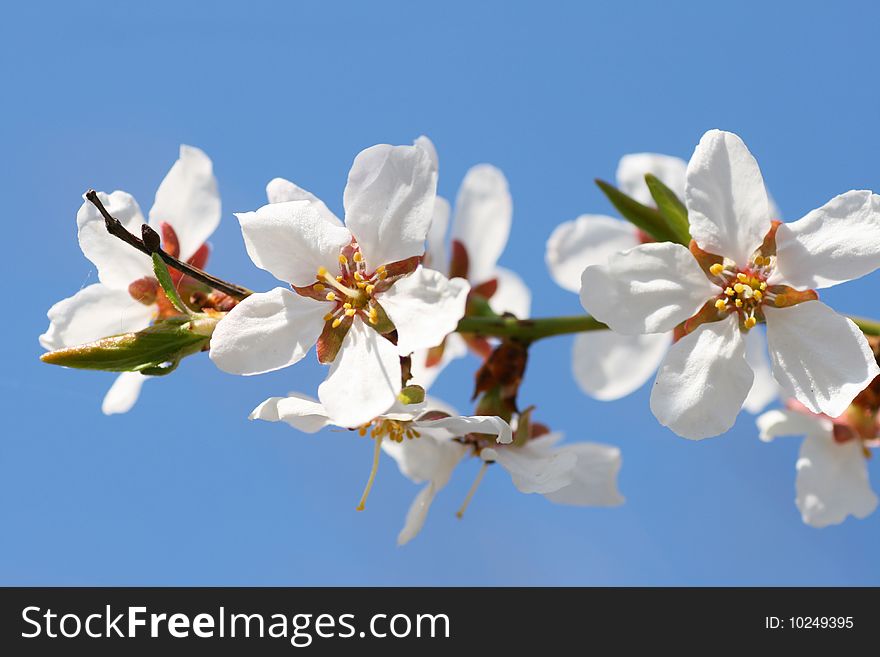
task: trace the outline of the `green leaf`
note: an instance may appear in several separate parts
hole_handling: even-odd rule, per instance
[[[666,221],[668,226],[678,237],[678,242],[685,245],[689,244],[691,237],[689,231],[689,226],[687,210],[685,206],[672,190],[651,173],[645,175],[645,181],[660,213]]]
[[[668,241],[681,243],[679,237],[670,228],[666,220],[658,210],[644,205],[628,196],[607,182],[597,179],[595,182],[622,216],[654,239],[661,242]]]
[[[208,345],[210,337],[191,331],[188,318],[174,318],[157,323],[139,332],[116,335],[78,346],[52,351],[40,356],[43,362],[72,368],[122,372],[127,371],[140,371],[151,374],[170,372],[182,358],[202,350]]]
[[[166,296],[178,311],[184,314],[190,314],[190,312],[181,299],[174,285],[167,267],[161,256],[157,253],[153,253],[152,257],[154,273]]]

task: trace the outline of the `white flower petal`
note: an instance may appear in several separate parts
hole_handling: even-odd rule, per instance
[[[445,240],[450,214],[450,206],[448,201],[438,195],[435,199],[434,211],[427,238],[426,252],[423,261],[423,266],[440,271],[447,271],[449,264],[449,259],[446,251]]]
[[[85,199],[77,214],[78,238],[82,252],[97,268],[99,280],[108,287],[121,290],[127,290],[129,284],[140,278],[153,275],[152,262],[150,258],[107,232],[104,218],[91,202]],[[117,219],[130,232],[139,237],[144,219],[137,203],[131,195],[118,190],[108,194],[98,191],[98,197],[111,216]]]
[[[326,380],[319,386],[318,395],[333,423],[343,427],[353,428],[369,422],[393,406],[401,389],[401,372],[398,350],[391,342],[356,318],[346,335],[339,352],[332,364]]]
[[[574,378],[583,392],[599,400],[607,401],[621,398],[637,390],[655,373],[671,342],[671,333],[666,333],[626,336],[607,330],[586,332],[575,336],[572,364]]]
[[[464,436],[470,433],[486,434],[496,436],[496,442],[500,444],[508,444],[512,442],[512,431],[510,425],[501,418],[494,416],[452,416],[433,420],[417,420],[415,424],[419,431],[424,431],[438,439],[451,439]]]
[[[40,343],[46,350],[52,350],[75,346],[113,335],[141,330],[149,326],[156,306],[147,306],[136,301],[126,291],[109,288],[102,284],[93,284],[82,289],[73,296],[54,304],[47,313],[50,323],[46,333],[40,336]]]
[[[820,301],[808,301],[788,308],[765,307],[768,344],[775,378],[786,393],[804,404],[811,411],[837,417],[843,413],[854,397],[870,383],[880,372],[872,352],[863,334],[852,321],[838,314]]]
[[[691,439],[700,439],[721,434],[732,427],[753,382],[754,375],[745,358],[745,341],[739,329],[737,316],[733,314],[724,320],[701,325],[693,332],[673,344],[659,370],[650,401],[651,409],[658,421],[679,435]]]
[[[281,421],[305,433],[314,433],[331,424],[323,406],[314,398],[297,393],[291,393],[286,397],[273,397],[264,401],[251,412],[249,419],[257,419],[274,422]]]
[[[432,165],[436,171],[439,167],[439,157],[435,146],[431,140],[426,135],[421,135],[414,140],[414,145],[421,148],[426,151],[430,158]]]
[[[465,311],[465,306],[470,286],[463,278],[448,279],[440,273],[420,266],[411,274],[395,282],[389,290],[380,295],[379,301],[396,328],[398,336],[397,346],[401,355],[408,355],[414,351],[439,345],[447,335],[453,332]]]
[[[528,443],[521,447],[500,448],[495,451],[494,457],[509,473],[516,488],[523,493],[537,493],[545,495],[561,489],[575,482],[574,470],[577,464],[578,458],[574,452],[535,445]]]
[[[491,276],[497,280],[497,289],[489,301],[489,305],[494,312],[500,315],[509,313],[520,319],[529,318],[531,302],[531,293],[527,285],[519,275],[511,270],[501,267],[497,267]]]
[[[254,264],[272,274],[280,280],[298,286],[306,286],[315,282],[318,269],[323,266],[331,272],[338,272],[340,250],[351,242],[351,235],[345,227],[335,225],[326,220],[319,205],[309,201],[290,201],[265,205],[256,211],[236,214],[240,222],[246,249]]]
[[[639,245],[636,229],[628,222],[602,215],[581,215],[577,219],[563,223],[556,227],[546,243],[545,262],[554,281],[563,288],[573,292],[579,292],[581,287],[581,277],[584,269],[591,265],[605,265],[609,257],[621,251],[626,251]]]
[[[404,526],[399,533],[397,539],[398,546],[405,545],[418,535],[423,527],[429,510],[438,490],[438,486],[433,482],[429,482],[416,496],[408,510],[405,520]]]
[[[825,288],[869,274],[880,267],[880,196],[867,191],[851,191],[834,198],[822,207],[812,211],[800,220],[779,226],[776,236],[777,252],[776,269],[770,279],[771,284],[784,283],[797,288]]]
[[[512,201],[504,174],[496,167],[486,164],[479,164],[468,170],[457,195],[451,238],[462,243],[468,253],[468,279],[477,285],[490,279],[499,257],[507,244],[512,220]]]
[[[413,353],[411,361],[411,377],[409,384],[422,386],[425,390],[430,388],[436,379],[449,363],[459,358],[466,356],[468,352],[468,348],[463,338],[458,333],[450,333],[445,340],[443,352],[440,362],[435,365],[428,367],[426,361],[428,354],[428,350],[419,350]]]
[[[866,460],[860,440],[850,440],[843,443],[835,442],[830,433],[820,434],[807,434],[802,445],[797,463],[796,492],[796,502],[805,523],[817,528],[842,523],[849,514],[860,519],[867,517],[876,509],[879,500],[870,485]]]
[[[282,178],[275,178],[267,184],[266,191],[269,204],[293,201],[309,201],[316,212],[329,223],[336,226],[343,226],[342,221],[331,211],[327,208],[326,204],[313,194],[290,181]]]
[[[381,448],[395,460],[402,474],[417,484],[429,481],[437,483],[439,488],[445,486],[454,468],[467,451],[467,447],[457,442],[442,437],[438,438],[423,433],[419,438],[409,439],[399,442],[384,440]]]
[[[220,369],[233,374],[250,375],[263,373],[283,368],[301,360],[318,339],[325,324],[323,317],[328,310],[327,303],[300,296],[289,289],[276,288],[268,292],[253,294],[242,301],[219,322],[211,339],[210,358]]]
[[[740,138],[733,133],[711,130],[704,134],[688,165],[685,198],[692,236],[699,246],[707,252],[731,258],[740,266],[745,266],[755,249],[759,247],[770,228],[770,207],[763,179],[757,162]]]
[[[154,203],[149,213],[149,224],[158,230],[161,223],[169,223],[177,235],[180,248],[180,259],[186,261],[207,241],[219,224],[221,216],[221,202],[211,160],[201,149],[181,144],[178,158],[157,189]]]
[[[779,387],[772,373],[766,347],[765,333],[756,326],[745,335],[746,349],[746,360],[754,373],[755,377],[750,391],[743,405],[744,409],[750,413],[756,414],[778,397],[779,393]]]
[[[621,334],[657,333],[669,331],[683,321],[691,317],[713,296],[721,291],[710,282],[688,249],[680,245],[666,242],[641,245],[610,257],[606,264],[588,266],[582,274],[581,302],[584,308],[596,318]]]
[[[651,173],[662,182],[683,201],[684,195],[687,167],[687,163],[681,158],[655,153],[635,153],[624,155],[619,162],[616,174],[617,183],[620,190],[642,204],[652,207],[656,206],[645,181],[645,174]]]
[[[345,223],[359,243],[369,272],[380,265],[395,262],[423,254],[425,241],[434,212],[437,177],[437,171],[428,152],[419,146],[391,146],[382,144],[368,148],[358,154],[352,166],[344,193]]]
[[[783,409],[774,409],[762,414],[755,419],[758,427],[760,440],[764,442],[771,442],[777,437],[783,436],[832,435],[833,425],[830,419],[822,416],[811,415],[805,412]]]
[[[561,504],[580,506],[617,506],[625,501],[618,489],[617,478],[622,462],[621,452],[617,447],[595,443],[575,443],[559,447],[559,451],[575,454],[577,460],[572,472],[572,482],[566,486],[544,495],[551,501]]]
[[[124,372],[119,374],[102,401],[102,412],[107,415],[127,413],[137,403],[143,383],[150,378],[137,372]]]

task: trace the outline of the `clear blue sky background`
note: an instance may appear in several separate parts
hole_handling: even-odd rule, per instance
[[[98,408],[113,375],[52,368],[37,361],[47,307],[97,279],[75,240],[75,214],[85,188],[126,189],[147,209],[181,142],[200,146],[214,158],[225,214],[214,240],[213,271],[257,289],[269,289],[274,279],[250,265],[233,212],[263,205],[265,183],[274,176],[291,177],[340,212],[345,175],[356,152],[377,142],[408,143],[423,132],[435,141],[441,156],[440,192],[452,198],[467,167],[485,161],[501,167],[509,177],[515,206],[514,228],[501,264],[519,270],[533,287],[535,315],[579,313],[577,297],[553,286],[543,264],[544,242],[556,224],[585,212],[611,212],[591,179],[612,178],[619,156],[632,151],[656,151],[688,157],[704,130],[717,127],[740,133],[760,160],[768,185],[789,220],[852,188],[880,188],[876,27],[880,15],[875,2],[799,3],[463,3],[446,1],[426,3],[40,3],[15,3],[5,9],[0,31],[2,186],[4,225],[4,362],[0,377],[0,582],[10,584],[879,584],[880,515],[820,531],[804,527],[793,505],[797,439],[763,445],[746,414],[727,436],[693,444],[660,427],[649,413],[647,388],[618,403],[596,403],[577,392],[569,373],[570,337],[547,341],[534,348],[523,399],[571,440],[591,439],[620,445],[625,458],[620,483],[628,503],[617,509],[572,509],[518,493],[502,471],[491,471],[463,522],[452,516],[477,470],[474,462],[462,467],[435,506],[422,536],[401,550],[393,542],[416,488],[385,459],[366,513],[353,511],[369,469],[371,444],[346,433],[299,434],[283,425],[249,422],[245,416],[261,399],[291,390],[314,391],[325,372],[311,357],[294,368],[254,379],[219,373],[205,356],[188,359],[173,377],[148,384],[133,413],[106,418]],[[824,295],[841,311],[879,316],[876,275]],[[466,411],[474,360],[452,366],[434,391]],[[877,458],[870,469],[880,488]]]

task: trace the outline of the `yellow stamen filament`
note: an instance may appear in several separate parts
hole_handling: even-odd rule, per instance
[[[362,512],[365,508],[365,504],[373,485],[378,468],[383,434],[380,433],[375,439],[375,446],[372,466],[368,480],[356,510]]]
[[[462,518],[472,499],[484,476],[489,463],[490,462],[484,461],[481,466],[474,481],[456,515],[458,519]]]
[[[714,263],[716,264],[711,265],[709,269],[710,273],[715,276],[719,276],[724,270],[723,264],[718,263]]]
[[[324,267],[322,266],[318,268],[317,275],[320,278],[326,277],[328,274],[328,270]]]

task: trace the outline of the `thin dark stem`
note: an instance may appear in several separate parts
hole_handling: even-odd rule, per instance
[[[251,290],[219,279],[187,263],[181,261],[162,250],[160,246],[152,241],[149,246],[144,241],[131,233],[115,218],[110,215],[94,190],[88,190],[85,196],[99,211],[105,220],[105,226],[108,232],[148,256],[157,253],[168,266],[229,296],[241,300],[252,294]]]

